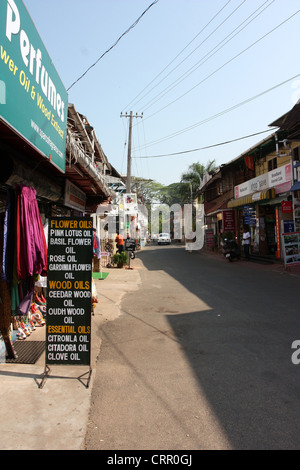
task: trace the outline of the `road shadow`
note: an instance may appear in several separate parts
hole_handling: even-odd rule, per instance
[[[139,257],[149,271],[164,271],[180,283],[209,307],[206,311],[193,311],[186,313],[167,313],[173,310],[166,307],[165,314],[177,340],[183,348],[200,386],[224,430],[233,449],[300,449],[300,409],[299,405],[300,391],[300,367],[292,363],[292,342],[300,337],[299,300],[300,279],[251,266],[244,262],[229,263],[224,259],[200,253],[187,253],[180,245],[156,249],[151,247],[140,252]]]

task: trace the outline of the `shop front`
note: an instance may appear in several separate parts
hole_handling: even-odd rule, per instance
[[[294,232],[293,208],[290,193],[276,195],[269,203],[259,205],[258,209],[259,211],[259,223],[260,227],[259,231],[260,235],[260,248],[259,252],[261,256],[265,255],[274,256],[278,259],[283,259],[281,243],[281,237],[283,233]]]
[[[36,351],[41,345],[40,354],[45,350],[45,327],[47,290],[47,279],[51,270],[70,271],[65,273],[66,279],[72,279],[73,271],[86,271],[89,276],[92,271],[92,263],[82,264],[72,251],[67,253],[74,264],[67,264],[62,261],[65,255],[57,254],[57,265],[47,266],[47,256],[50,249],[63,247],[67,230],[57,230],[55,243],[51,243],[48,222],[53,218],[82,218],[95,212],[99,204],[108,200],[116,194],[105,184],[105,173],[112,170],[91,126],[85,117],[76,112],[74,105],[68,104],[68,94],[23,3],[4,0],[0,2],[0,37],[1,49],[0,72],[0,150],[2,157],[2,169],[0,177],[0,251],[1,265],[0,288],[0,362],[23,362],[23,351],[30,351],[30,356],[26,361],[37,358]],[[96,234],[93,232],[93,256],[97,257],[100,249]],[[75,230],[68,235],[80,238],[85,236],[85,231]],[[89,234],[86,240],[92,239]]]
[[[210,249],[215,248],[219,248],[222,235],[225,232],[233,232],[236,236],[236,214],[234,209],[228,209],[227,206],[228,202],[234,193],[230,190],[215,200],[208,202],[204,202],[205,220],[205,246]]]
[[[228,208],[235,208],[237,212],[238,228],[238,237],[241,244],[242,242],[243,226],[248,226],[251,236],[251,253],[258,256],[282,259],[281,238],[282,233],[293,230],[293,207],[291,202],[292,198],[290,192],[292,179],[291,170],[291,164],[287,164],[277,169],[264,174],[235,187],[235,192],[236,198],[229,201]],[[242,192],[243,196],[239,196]]]
[[[294,226],[292,206],[291,201],[287,200],[291,197],[287,195],[281,195],[281,197],[275,197],[271,199],[250,204],[237,208],[238,230],[238,238],[241,244],[242,240],[243,228],[248,226],[251,236],[251,253],[258,256],[282,259],[281,246],[281,234],[294,231]]]
[[[228,203],[228,207],[236,210],[237,229],[236,234],[242,249],[243,231],[244,227],[248,227],[251,237],[251,254],[260,255],[266,254],[265,249],[261,247],[266,244],[266,236],[265,231],[266,227],[265,214],[262,215],[264,211],[260,212],[260,204],[269,201],[274,194],[274,190],[268,190],[256,193],[232,200]],[[268,242],[270,245],[267,253],[272,252],[273,240],[272,236],[273,232],[273,219],[267,217],[268,232],[269,236]]]
[[[47,270],[47,218],[51,213],[52,207],[60,202],[64,189],[62,181],[65,170],[68,98],[67,93],[25,7],[22,2],[1,1],[0,6],[0,40],[1,44],[0,79],[0,150],[2,157],[2,171],[0,177],[0,251],[1,265],[0,288],[0,347],[1,361],[17,360],[16,343],[21,343],[38,329],[43,329],[45,322],[45,282]],[[36,348],[41,343],[36,341]]]

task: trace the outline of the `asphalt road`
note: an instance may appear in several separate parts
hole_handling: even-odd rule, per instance
[[[97,362],[86,441],[86,449],[111,450],[266,449],[300,449],[300,365],[293,364],[291,346],[294,340],[300,339],[300,321],[299,300],[300,278],[277,272],[266,266],[244,261],[230,263],[221,257],[187,252],[179,245],[148,247],[139,252],[133,266],[139,270],[141,282],[137,291],[128,293],[121,302],[121,316],[101,326],[102,347]]]

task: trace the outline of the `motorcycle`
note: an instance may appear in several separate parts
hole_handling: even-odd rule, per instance
[[[231,263],[235,258],[240,260],[241,256],[240,251],[235,239],[232,239],[224,238],[222,242],[222,250],[224,257],[230,261]]]
[[[135,245],[135,249],[132,249],[134,250],[129,252],[130,254],[131,259],[135,259],[136,257],[136,251],[139,251],[141,248],[141,246],[139,242],[136,242]]]
[[[137,243],[135,239],[134,238],[130,238],[128,237],[125,241],[125,249],[128,254],[128,255],[130,258],[131,259],[135,259],[136,255],[135,253],[137,249]]]

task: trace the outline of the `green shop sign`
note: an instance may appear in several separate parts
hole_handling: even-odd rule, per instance
[[[68,95],[56,70],[25,7],[21,0],[0,0],[0,119],[7,123],[45,155],[56,166],[64,172],[65,168],[66,136],[68,101]]]

